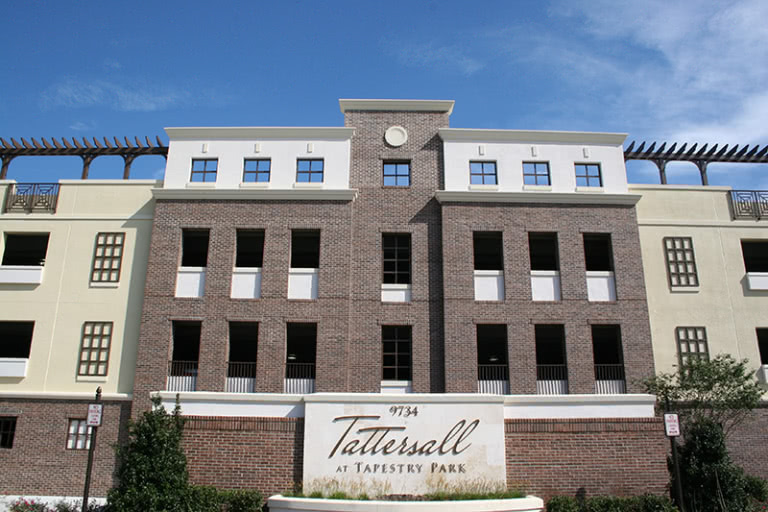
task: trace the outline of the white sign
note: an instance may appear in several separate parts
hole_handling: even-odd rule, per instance
[[[89,404],[88,408],[87,423],[88,426],[101,426],[102,416],[102,404]]]
[[[443,490],[468,490],[480,484],[489,487],[504,487],[506,480],[503,404],[500,398],[484,396],[473,397],[442,395],[435,397],[399,395],[366,395],[306,396],[303,486],[305,492],[342,490],[352,495],[421,494]]]
[[[667,437],[675,437],[680,436],[680,429],[679,418],[677,414],[672,413],[664,414],[665,429]]]

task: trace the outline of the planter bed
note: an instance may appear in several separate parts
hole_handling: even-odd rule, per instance
[[[269,498],[268,503],[270,512],[287,512],[291,511],[312,512],[542,512],[544,508],[543,500],[534,496],[519,498],[483,500],[415,501],[357,500],[343,500],[316,498],[295,498],[276,495]]]

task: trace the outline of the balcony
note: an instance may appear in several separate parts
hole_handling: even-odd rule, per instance
[[[609,302],[616,301],[616,292],[614,271],[587,271],[586,275],[588,295],[588,300],[592,302]]]
[[[43,274],[44,266],[10,265],[2,265],[0,268],[0,284],[41,284],[43,280]]]
[[[625,376],[625,372],[623,364],[595,364],[595,394],[622,394],[626,393]]]
[[[319,268],[289,268],[288,299],[295,299],[312,300],[317,299],[318,291],[318,280]]]
[[[22,378],[26,377],[28,358],[0,358],[0,377],[7,377]]]
[[[508,366],[504,364],[493,364],[491,365],[478,365],[478,373],[477,392],[485,394],[509,394],[509,387]]]
[[[474,270],[474,297],[475,301],[503,301],[505,296],[504,289],[504,272],[501,270]]]
[[[768,217],[768,191],[758,190],[732,190],[729,195],[729,200],[733,219],[748,219],[761,220]]]
[[[239,267],[233,269],[231,287],[231,298],[244,299],[257,299],[261,297],[261,291],[262,269],[259,267]]]
[[[395,302],[406,303],[411,301],[412,293],[412,284],[381,283],[381,302]]]
[[[537,365],[537,374],[536,393],[542,395],[553,395],[568,394],[568,387],[567,366],[563,364],[555,365]]]
[[[9,185],[4,208],[4,213],[55,213],[58,200],[60,185],[57,183],[16,183]]]
[[[196,383],[198,371],[198,361],[170,361],[168,367],[168,375],[166,389],[168,391],[175,391],[180,392],[196,390]]]
[[[197,298],[202,297],[204,292],[206,271],[206,267],[179,267],[177,274],[175,297]]]
[[[561,299],[560,290],[560,272],[555,270],[531,270],[531,279],[532,301],[558,301]]]
[[[255,388],[256,366],[256,362],[229,362],[226,384],[226,392],[235,393],[253,393]]]
[[[309,394],[315,392],[315,363],[286,363],[286,376],[284,382],[284,393],[291,394]]]

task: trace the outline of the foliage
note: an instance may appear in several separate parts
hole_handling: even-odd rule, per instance
[[[547,504],[547,512],[674,512],[678,510],[668,498],[650,495],[626,497],[599,496],[580,500],[572,497],[562,496],[557,496],[550,499]]]
[[[20,498],[13,503],[12,503],[9,509],[9,512],[47,512],[48,509],[45,503],[39,503],[30,499]]]
[[[257,512],[261,511],[263,503],[263,498],[261,493],[255,490],[219,490],[219,502],[222,511],[229,512]]]
[[[729,355],[719,355],[710,360],[691,358],[680,371],[673,373],[662,373],[643,382],[647,392],[656,395],[660,402],[674,404],[681,407],[679,413],[685,418],[687,423],[696,422],[700,419],[709,419],[720,425],[726,435],[736,425],[742,422],[758,404],[763,393],[762,389],[749,369],[747,360],[737,361]]]
[[[725,436],[719,425],[709,418],[702,418],[688,426],[684,445],[680,448],[680,475],[683,492],[683,499],[689,512],[748,511],[757,509],[753,507],[755,501],[765,501],[768,493],[765,482],[758,478],[746,475],[743,470],[734,464],[729,457],[725,442]],[[675,485],[674,474],[672,484]]]
[[[161,404],[159,397],[154,397],[152,410],[144,412],[139,420],[129,424],[129,440],[125,445],[117,448],[118,469],[117,470],[118,486],[110,490],[108,494],[109,510],[116,512],[130,512],[138,510],[167,511],[182,511],[193,510],[193,505],[199,505],[200,493],[193,491],[189,485],[186,458],[181,447],[182,432],[184,423],[178,402],[172,414],[168,414]]]

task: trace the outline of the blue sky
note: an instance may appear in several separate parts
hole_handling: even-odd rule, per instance
[[[466,128],[613,131],[629,133],[628,140],[768,144],[768,3],[764,0],[677,1],[565,0],[529,1],[349,1],[201,2],[195,1],[73,2],[5,0],[0,35],[4,64],[0,79],[0,137],[162,136],[165,126],[340,126],[343,122],[337,98],[455,99],[451,126]],[[11,162],[9,176],[23,182],[79,177],[80,158],[23,157]],[[710,165],[710,183],[768,190],[768,165]],[[122,159],[102,156],[92,163],[92,178],[118,178],[122,173]],[[153,177],[162,172],[164,161],[159,157],[142,157],[134,162],[134,177]],[[692,164],[672,164],[668,169],[670,183],[697,183],[698,173]],[[653,164],[628,163],[631,182],[658,182]]]

